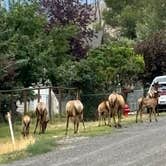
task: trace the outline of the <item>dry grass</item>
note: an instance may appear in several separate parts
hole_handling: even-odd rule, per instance
[[[19,151],[27,148],[28,145],[36,143],[35,142],[35,138],[31,136],[28,138],[24,139],[22,138],[15,140],[15,147],[12,143],[12,141],[8,141],[4,143],[1,143],[0,146],[1,147],[0,150],[0,155],[3,154],[10,153],[15,151]]]

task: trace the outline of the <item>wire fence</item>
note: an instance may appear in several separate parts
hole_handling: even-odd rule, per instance
[[[45,102],[48,110],[48,114],[51,121],[57,113],[60,118],[63,114],[64,116],[66,102],[70,100],[75,99],[79,96],[84,106],[84,114],[85,120],[96,120],[97,118],[97,108],[100,102],[104,101],[102,100],[107,100],[109,95],[110,95],[110,92],[91,94],[83,94],[80,96],[79,91],[77,88],[58,87],[47,86],[49,87],[43,87],[27,88],[12,90],[0,90],[0,112],[4,120],[5,114],[10,110],[14,118],[15,117],[15,113],[26,114],[30,112],[34,113],[36,106],[39,101],[41,101]],[[139,90],[134,90],[133,92],[128,94],[127,101],[128,104],[131,110],[131,111],[135,111],[138,107],[137,101],[139,97],[143,96],[145,90],[141,89],[137,89]],[[1,118],[0,121],[2,120]]]

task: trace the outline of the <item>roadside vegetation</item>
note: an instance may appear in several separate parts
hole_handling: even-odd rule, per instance
[[[14,127],[14,133],[16,141],[16,145],[14,149],[11,139],[8,125],[3,123],[0,127],[0,140],[1,144],[0,155],[0,163],[5,163],[24,158],[48,152],[49,151],[55,150],[57,146],[64,146],[60,144],[59,145],[58,141],[64,139],[72,138],[77,137],[91,137],[106,134],[110,134],[120,130],[113,127],[106,126],[102,126],[98,127],[98,123],[97,121],[85,122],[85,124],[86,130],[84,131],[82,124],[81,122],[79,132],[78,134],[73,134],[73,125],[70,121],[69,126],[69,131],[67,136],[65,136],[65,129],[66,125],[65,120],[67,119],[63,119],[59,120],[57,117],[53,122],[49,123],[47,129],[46,133],[39,135],[37,132],[34,136],[33,131],[35,126],[34,119],[33,121],[30,128],[30,135],[28,138],[24,139],[21,135],[21,133],[22,127],[20,123],[16,123]],[[122,128],[124,127],[128,127],[133,124],[135,123],[135,115],[130,115],[127,117],[123,117],[122,120]],[[144,113],[143,118],[144,121],[148,120],[148,115]],[[163,112],[162,116],[166,115]]]

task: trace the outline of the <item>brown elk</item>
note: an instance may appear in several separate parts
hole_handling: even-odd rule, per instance
[[[138,115],[140,112],[140,118],[141,122],[143,122],[142,117],[143,112],[145,109],[146,107],[149,111],[149,118],[150,122],[152,121],[151,118],[152,113],[154,114],[155,120],[156,121],[157,121],[156,112],[156,106],[157,108],[159,94],[158,93],[158,83],[154,83],[153,87],[146,97],[142,97],[138,99],[138,104],[139,108],[136,113],[136,124],[138,121]]]
[[[79,100],[71,100],[67,102],[66,107],[67,120],[66,125],[66,134],[67,136],[69,122],[69,118],[72,118],[74,125],[74,133],[77,133],[78,132],[79,122],[82,121],[84,129],[85,131],[85,128],[83,116],[83,105],[81,101]]]
[[[109,95],[108,99],[110,107],[108,121],[108,123],[110,126],[111,116],[112,115],[114,122],[115,127],[121,127],[121,120],[123,109],[125,105],[125,101],[122,95],[118,94],[114,92],[113,93]],[[118,117],[118,123],[116,123],[116,114]]]
[[[39,131],[39,135],[41,133],[45,133],[45,132],[47,125],[47,124],[49,120],[47,118],[47,110],[46,106],[44,102],[39,102],[37,105],[35,112],[36,113],[37,121],[36,119],[36,124],[34,132],[35,135],[36,131],[36,130],[38,126],[38,122],[40,127]]]
[[[22,132],[23,136],[26,137],[29,135],[29,132],[31,120],[30,116],[26,115],[25,114],[22,118],[23,131]]]
[[[98,126],[102,125],[101,124],[102,118],[104,121],[105,126],[106,124],[106,117],[108,116],[109,112],[109,102],[107,101],[102,101],[98,106],[97,112],[98,116],[98,120],[99,122]]]

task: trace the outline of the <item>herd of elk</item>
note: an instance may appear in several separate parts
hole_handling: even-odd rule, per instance
[[[111,126],[111,118],[113,118],[115,128],[116,127],[121,127],[121,119],[123,111],[125,105],[125,101],[123,96],[117,93],[114,92],[109,95],[108,99],[101,102],[98,106],[97,110],[98,118],[98,122],[99,120],[98,126],[100,126],[103,120],[105,125],[107,125],[106,120],[107,116],[108,118],[108,125]],[[158,89],[158,83],[154,83],[152,87],[150,93],[149,91],[147,95],[148,96],[139,98],[138,101],[139,108],[136,113],[136,122],[138,122],[138,115],[140,112],[140,119],[142,123],[142,114],[146,107],[149,111],[149,119],[151,123],[151,116],[153,112],[156,121],[157,121],[156,112],[156,107],[158,103],[158,96],[159,98]],[[66,134],[65,132],[66,136],[68,132],[69,120],[70,119],[73,121],[74,125],[74,133],[78,133],[79,123],[81,120],[85,131],[85,128],[83,116],[84,107],[81,101],[77,99],[75,100],[71,100],[66,103],[66,118],[67,116],[66,125]],[[39,123],[39,134],[41,133],[45,133],[46,128],[49,120],[47,120],[47,110],[46,106],[44,102],[39,102],[37,105],[35,112],[36,114],[36,125],[34,131],[34,135],[36,132]],[[26,137],[29,135],[29,131],[31,120],[30,116],[26,115],[25,114],[22,118],[23,129],[22,132],[23,136]],[[116,116],[118,117],[118,121],[116,121]]]

